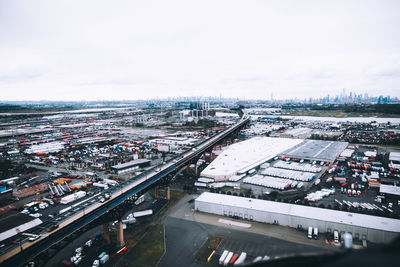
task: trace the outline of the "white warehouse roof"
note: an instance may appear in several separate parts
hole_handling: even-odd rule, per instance
[[[32,228],[36,226],[41,224],[42,222],[39,218],[35,218],[35,219],[12,228],[0,233],[0,242],[13,236],[19,234],[17,233],[23,232]]]
[[[242,197],[205,192],[195,200],[198,201],[216,205],[222,205],[250,209],[281,214],[307,218],[317,220],[350,225],[355,226],[392,232],[400,232],[400,220],[389,218],[353,213],[327,209],[291,204],[269,201]]]
[[[301,139],[276,138],[268,137],[255,137],[245,141],[233,144],[226,149],[211,163],[202,171],[201,176],[206,177],[213,178],[217,180],[226,180],[238,172],[247,168],[253,168],[276,156],[278,154],[296,145],[300,144],[303,140]]]
[[[400,152],[390,152],[389,156],[389,160],[392,161],[400,161]]]
[[[394,195],[400,196],[400,187],[392,185],[381,184],[380,187],[380,193],[382,193]]]

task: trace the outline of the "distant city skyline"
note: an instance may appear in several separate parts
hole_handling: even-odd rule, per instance
[[[400,25],[400,1],[389,0],[347,1],[294,0],[270,1],[206,1],[196,2],[179,0],[163,1],[73,1],[29,0],[13,1],[0,0],[0,101],[15,100],[63,100],[67,101],[92,100],[127,100],[193,96],[206,96],[247,99],[314,99],[341,94],[343,89],[363,95],[400,97],[400,36],[398,32]]]
[[[0,100],[0,104],[20,104],[24,105],[29,104],[35,104],[42,105],[47,103],[51,103],[55,104],[60,103],[71,103],[80,104],[84,103],[98,105],[102,103],[106,105],[112,105],[113,103],[117,103],[121,105],[130,105],[128,104],[142,101],[149,102],[196,102],[200,103],[236,101],[240,102],[247,101],[265,102],[267,104],[286,104],[290,103],[313,104],[400,104],[400,100],[398,97],[378,95],[373,95],[363,94],[351,91],[346,94],[344,90],[342,94],[334,95],[329,94],[321,97],[298,98],[284,99],[276,99],[271,95],[270,99],[248,99],[236,97],[226,97],[218,96],[220,97],[208,96],[184,96],[147,99],[134,99],[112,100],[80,100],[70,101],[34,100]]]

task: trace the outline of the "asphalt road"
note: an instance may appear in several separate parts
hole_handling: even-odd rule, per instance
[[[194,261],[193,256],[206,240],[208,236],[208,232],[204,229],[202,225],[191,221],[188,221],[171,217],[169,217],[164,221],[165,229],[166,252],[160,263],[159,267],[166,266],[166,267],[173,266],[200,266]]]

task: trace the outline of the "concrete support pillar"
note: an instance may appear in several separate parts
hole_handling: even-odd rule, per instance
[[[105,224],[103,224],[103,238],[107,244],[110,244],[111,243],[110,234],[109,227],[107,223]]]
[[[170,200],[170,189],[169,187],[165,187],[157,186],[155,189],[155,196],[157,200],[163,199]]]
[[[120,221],[119,221],[117,229],[117,242],[119,247],[123,247],[125,245],[124,238],[123,227],[123,223]]]

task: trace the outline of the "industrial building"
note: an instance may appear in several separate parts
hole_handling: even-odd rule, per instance
[[[305,140],[297,145],[287,150],[282,153],[283,156],[306,159],[311,160],[323,160],[333,162],[345,149],[349,143],[347,142],[330,141],[314,140]]]
[[[226,181],[231,177],[241,172],[243,173],[252,169],[273,158],[278,154],[302,142],[302,139],[275,138],[267,137],[255,137],[248,140],[231,145],[226,149],[212,162],[202,171],[201,176],[204,177],[212,178],[216,181]]]
[[[129,172],[139,168],[149,166],[151,162],[150,160],[146,159],[139,159],[131,161],[125,163],[119,164],[111,167],[111,169],[114,173],[119,174]]]
[[[10,211],[0,217],[0,242],[20,233],[30,229],[42,223],[42,222],[39,218],[35,218],[31,216],[15,211]]]
[[[313,129],[309,128],[293,128],[287,130],[279,136],[282,136],[280,137],[293,138],[299,138],[303,139],[308,138],[311,136]]]
[[[317,227],[321,233],[332,232],[337,231],[341,233],[347,232],[352,234],[354,239],[365,240],[375,243],[388,243],[398,236],[400,232],[400,220],[369,215],[312,207],[262,200],[228,195],[205,192],[198,197],[195,201],[195,210],[197,211],[232,217],[273,224],[305,229],[310,226]]]
[[[400,187],[395,185],[380,184],[380,192],[381,194],[390,195],[390,196],[399,198],[400,196]]]

